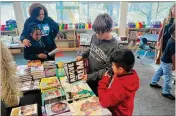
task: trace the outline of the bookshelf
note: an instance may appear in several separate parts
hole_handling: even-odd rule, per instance
[[[80,33],[94,34],[93,33],[95,32],[91,29],[69,29],[65,30],[60,30],[60,32],[59,33],[64,35],[64,33],[66,37],[61,38],[60,35],[57,36],[55,40],[57,47],[60,48],[61,51],[76,51],[80,49],[79,42],[79,37],[78,37]],[[118,27],[114,27],[112,30],[112,32],[118,33]]]
[[[14,36],[18,36],[19,34],[17,27],[16,29],[15,29],[11,31],[2,31],[1,29],[1,35],[7,35]]]

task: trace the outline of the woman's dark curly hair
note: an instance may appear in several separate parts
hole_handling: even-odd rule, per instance
[[[48,17],[48,12],[46,8],[46,7],[39,3],[35,3],[31,5],[29,9],[29,15],[33,18],[37,18],[39,16],[41,8],[42,9],[44,10],[44,12],[45,17]]]

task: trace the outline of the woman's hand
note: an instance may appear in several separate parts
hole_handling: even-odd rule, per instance
[[[30,47],[31,45],[30,41],[28,39],[24,39],[22,42],[26,47]]]

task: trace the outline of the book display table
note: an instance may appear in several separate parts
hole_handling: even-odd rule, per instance
[[[66,63],[60,62],[52,62],[54,61],[48,62],[49,61],[45,62],[42,63],[38,61],[29,61],[27,65],[18,66],[17,74],[19,75],[21,81],[18,83],[21,84],[21,90],[24,94],[24,95],[20,100],[20,105],[12,108],[6,108],[4,104],[0,103],[2,104],[1,111],[3,116],[23,116],[27,115],[40,116],[64,116],[69,115],[69,116],[73,115],[75,116],[79,115],[84,116],[98,115],[105,116],[111,116],[111,112],[108,109],[102,108],[98,98],[93,92],[90,88],[86,82],[79,79],[72,82],[69,81],[70,77],[67,76],[70,70],[63,69]],[[86,69],[85,65],[81,65],[80,62],[78,63],[75,60],[71,62],[75,62],[75,64],[79,64],[76,68],[77,72],[85,73],[84,71],[80,71],[78,70],[83,70],[82,67]],[[74,73],[75,77],[81,74]]]

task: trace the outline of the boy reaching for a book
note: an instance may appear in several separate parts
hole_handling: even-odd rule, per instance
[[[139,87],[139,78],[135,70],[133,70],[133,67],[135,62],[135,58],[132,52],[133,51],[131,51],[127,49],[120,49],[112,54],[110,60],[112,63],[112,67],[114,74],[114,75],[111,80],[111,76],[109,76],[107,72],[105,74],[99,82],[98,92],[100,104],[103,106],[101,107],[107,108],[111,111],[113,116],[132,116],[134,105],[134,100],[135,94]]]
[[[37,60],[44,61],[48,60],[53,59],[52,56],[49,56],[47,51],[46,50],[45,46],[42,40],[41,39],[41,35],[42,33],[37,24],[33,23],[31,23],[28,28],[28,37],[31,43],[31,46],[29,47],[25,47],[24,50],[24,58],[27,60]]]
[[[116,38],[114,38],[111,34],[113,22],[111,17],[108,14],[104,13],[106,14],[102,14],[98,15],[93,24],[93,27],[92,27],[95,32],[95,34],[93,34],[91,40],[90,47],[89,51],[87,51],[76,57],[77,62],[78,61],[81,60],[85,58],[88,58],[89,64],[89,68],[90,68],[88,73],[82,76],[83,79],[87,81],[88,84],[95,94],[98,95],[97,92],[98,83],[99,81],[107,70],[107,69],[111,69],[111,65],[109,61],[109,57],[115,49],[117,49],[118,44]]]

